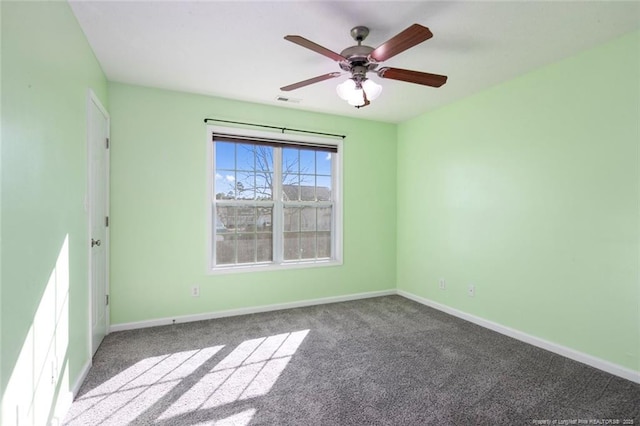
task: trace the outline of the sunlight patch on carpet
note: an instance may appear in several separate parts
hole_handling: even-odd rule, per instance
[[[166,420],[197,411],[215,408],[241,400],[245,400],[265,395],[269,392],[310,330],[302,330],[290,333],[285,333],[264,338],[248,340],[239,345],[196,384],[186,392],[160,416],[158,420]]]
[[[191,426],[245,426],[249,424],[256,412],[256,409],[249,409],[241,412],[213,422],[209,421],[190,425]]]
[[[182,380],[187,377],[223,348],[224,345],[147,358],[140,361],[93,389],[78,398],[73,406],[69,416],[70,420],[68,425],[85,425],[91,422],[99,421],[101,425],[119,425],[126,424],[146,411],[167,394]]]

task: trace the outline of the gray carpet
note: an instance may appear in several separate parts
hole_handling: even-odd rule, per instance
[[[625,419],[640,425],[640,385],[485,329],[398,296],[370,299],[114,333],[108,335],[96,354],[93,365],[64,423],[70,425],[342,425],[601,424],[624,424]]]

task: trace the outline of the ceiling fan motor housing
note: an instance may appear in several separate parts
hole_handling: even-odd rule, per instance
[[[352,72],[355,78],[356,72],[364,77],[367,71],[373,71],[379,64],[370,61],[369,56],[374,49],[373,47],[362,45],[362,41],[366,38],[369,33],[369,29],[364,26],[357,26],[351,29],[351,35],[358,44],[345,49],[339,54],[343,57],[347,59],[347,61],[341,61],[339,64],[344,71]]]

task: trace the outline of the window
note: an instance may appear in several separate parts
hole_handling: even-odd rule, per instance
[[[210,220],[209,263],[213,271],[249,270],[310,265],[329,265],[341,262],[341,191],[340,166],[341,140],[286,135],[210,126],[208,142],[209,149],[210,191],[209,216]]]

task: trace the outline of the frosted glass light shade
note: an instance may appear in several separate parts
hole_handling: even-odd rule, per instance
[[[351,79],[347,79],[347,80],[339,84],[336,88],[337,93],[340,98],[348,101],[353,94],[356,89],[356,85],[355,81]]]
[[[376,99],[380,94],[382,90],[382,86],[369,79],[366,79],[362,84],[362,86],[364,90],[367,95],[368,100],[372,101]]]
[[[364,94],[365,92],[368,101],[375,100],[380,94],[382,90],[382,86],[369,79],[364,80],[361,84],[361,88],[359,88],[353,79],[348,79],[336,87],[336,91],[340,98],[347,101],[350,105],[357,106],[365,105]]]
[[[364,104],[365,103],[364,98],[364,94],[363,89],[354,89],[356,90],[352,91],[348,99],[347,100],[350,105],[355,106],[359,106]]]

